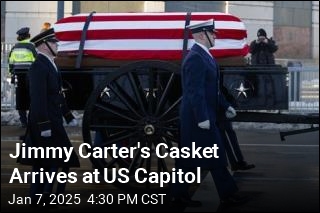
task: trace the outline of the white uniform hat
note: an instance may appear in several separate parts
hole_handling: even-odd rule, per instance
[[[214,20],[212,19],[199,23],[195,24],[186,26],[186,28],[190,29],[192,33],[197,33],[203,31],[208,31],[215,32],[216,34],[217,30],[215,28]]]

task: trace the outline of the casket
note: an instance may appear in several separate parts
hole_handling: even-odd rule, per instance
[[[182,12],[176,13],[169,13],[95,13],[91,18],[87,31],[85,31],[85,37],[83,49],[83,54],[90,56],[114,60],[147,60],[151,59],[162,60],[181,60],[183,52],[184,34],[187,16],[187,13]],[[218,31],[215,45],[210,51],[216,58],[242,56],[247,55],[248,51],[247,39],[247,34],[244,23],[237,17],[229,14],[213,12],[208,13],[198,12],[193,12],[190,17],[190,24],[195,24],[199,22],[211,19],[215,19],[215,26]],[[56,36],[60,40],[58,52],[62,53],[77,54],[80,48],[81,39],[85,24],[89,14],[79,14],[61,19],[54,25]],[[187,35],[187,46],[188,50],[194,43],[191,33],[189,31]]]

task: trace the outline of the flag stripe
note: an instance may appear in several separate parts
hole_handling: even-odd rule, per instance
[[[103,14],[94,14],[90,22],[103,21],[163,21],[186,20],[186,13],[172,13],[174,14],[168,13],[131,13],[133,14],[127,13],[123,13],[115,15],[113,14]],[[237,17],[221,13],[192,13],[192,20],[207,20],[212,18],[216,21],[222,21],[220,20],[229,21],[234,21],[241,22],[241,20]],[[80,22],[85,22],[87,17],[90,14],[79,14],[81,15],[68,17],[60,20],[56,23]]]
[[[139,22],[133,21],[111,21],[109,22],[90,22],[88,30],[104,30],[108,29],[112,30],[125,29],[129,29],[133,30],[138,29],[143,29],[147,30],[154,29],[184,29],[185,25],[184,21],[137,21]],[[71,31],[83,30],[84,24],[83,22],[74,22],[70,23],[55,24],[54,28],[56,32]],[[240,22],[228,21],[215,21],[215,27],[217,30],[226,29],[230,29],[245,30],[244,24]],[[203,21],[191,21],[191,25],[199,23]]]
[[[182,56],[182,50],[159,50],[155,51],[149,50],[138,50],[140,51],[134,50],[84,50],[84,54],[93,56],[100,57],[112,60],[149,60],[153,59],[162,60],[181,60]],[[241,49],[231,49],[225,50],[227,49],[209,51],[217,58],[237,56],[241,56],[246,55],[246,54],[248,50],[248,46],[246,46]],[[73,53],[77,54],[77,52]]]
[[[178,50],[182,49],[183,43],[183,39],[149,39],[145,40],[137,39],[126,39],[118,40],[114,39],[112,40],[87,40],[84,45],[84,49],[89,50],[149,50]],[[236,49],[240,47],[244,47],[246,44],[246,40],[217,39],[215,41],[215,45],[213,49]],[[74,50],[78,50],[80,43],[79,41],[70,41],[72,42],[64,41],[59,41],[59,51]],[[190,39],[188,43],[188,49],[194,44],[194,40]]]
[[[88,40],[94,40],[115,39],[179,39],[183,38],[184,30],[180,29],[151,29],[147,31],[140,29],[133,30],[91,30],[87,31],[86,38]],[[242,30],[235,30],[227,29],[217,33],[217,39],[235,39],[239,40],[247,37],[246,31]],[[56,35],[59,40],[66,41],[79,41],[81,38],[82,31],[71,31],[67,33],[63,32],[57,32]],[[190,32],[189,34],[189,38],[193,38]]]
[[[86,40],[84,44],[84,53],[99,57],[120,60],[133,60],[150,59],[173,60],[181,59],[185,26],[186,13],[97,13],[93,15],[86,33]],[[238,18],[232,15],[221,13],[210,13],[196,12],[191,14],[191,24],[196,24],[212,18],[215,20],[215,27],[218,31],[214,48],[212,52],[215,57],[242,56],[248,54],[248,46],[246,42],[247,32],[244,23]],[[78,51],[85,21],[86,21],[88,14],[80,14],[59,20],[54,26],[56,35],[59,40],[59,52],[74,52]],[[190,32],[189,33],[188,49],[192,46],[194,41]]]

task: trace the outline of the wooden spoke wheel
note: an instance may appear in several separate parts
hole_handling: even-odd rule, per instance
[[[144,192],[149,191],[161,191],[168,189],[168,183],[162,187],[157,183],[149,179],[150,174],[158,174],[161,172],[167,172],[171,174],[171,170],[174,166],[175,160],[169,157],[163,158],[158,156],[167,153],[171,147],[178,146],[179,138],[179,107],[181,100],[181,93],[179,67],[171,63],[160,61],[143,61],[129,64],[122,67],[107,76],[100,84],[91,95],[86,105],[83,120],[83,135],[84,143],[89,144],[91,148],[87,148],[87,152],[91,154],[91,159],[92,163],[100,172],[103,176],[115,184],[119,187],[129,191],[131,190]],[[124,156],[120,157],[120,151],[122,147],[132,148],[132,156]],[[103,150],[104,158],[99,158],[99,154],[97,150]],[[164,144],[168,147],[162,146],[156,154],[156,148],[160,144]],[[137,177],[140,181],[147,180],[142,183],[137,183]],[[138,171],[140,168],[144,168],[146,172]],[[145,152],[149,153],[148,158]]]

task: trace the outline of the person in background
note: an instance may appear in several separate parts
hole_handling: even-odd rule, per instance
[[[221,140],[218,127],[216,125],[218,109],[220,105],[224,109],[227,117],[232,117],[236,116],[236,112],[230,104],[226,102],[219,90],[219,77],[218,64],[209,51],[209,49],[215,45],[216,32],[213,19],[186,27],[191,30],[195,43],[183,61],[181,70],[182,91],[183,91],[180,109],[180,131],[181,136],[179,148],[192,148],[192,143],[195,142],[195,148],[200,148],[200,151],[207,147],[213,147],[215,143],[219,148],[217,151],[218,158],[213,157],[209,158],[180,158],[176,160],[176,170],[181,169],[183,173],[192,172],[198,167],[209,170],[214,180],[220,199],[222,205],[239,205],[247,201],[246,197],[240,196],[237,192],[238,188],[233,178],[227,168],[227,161],[223,143]],[[188,192],[190,184],[176,182],[171,185],[172,205],[181,205],[191,207],[198,207],[202,205],[200,201],[192,200]]]
[[[27,113],[26,109],[30,107],[28,105],[29,101],[27,79],[26,74],[17,75],[18,82],[15,82],[16,75],[15,70],[28,70],[34,61],[37,56],[37,52],[34,46],[30,41],[30,35],[28,27],[23,27],[16,32],[17,36],[17,40],[18,42],[14,45],[9,54],[9,73],[11,74],[12,82],[20,86],[16,90],[16,98],[17,102],[16,105],[18,110],[20,122],[22,127],[25,128],[27,125]]]
[[[54,58],[57,53],[57,40],[55,37],[53,29],[49,29],[36,36],[31,40],[38,49],[38,56],[30,68],[29,73],[30,108],[28,125],[24,141],[26,148],[31,147],[62,147],[69,150],[72,146],[63,125],[63,116],[68,123],[75,121],[74,117],[68,108],[61,90],[62,84],[61,75],[54,62]],[[32,165],[32,172],[39,172],[42,170],[51,174],[58,171],[61,167],[67,175],[70,167],[80,167],[80,162],[73,148],[69,161],[64,153],[62,157],[56,158],[52,156],[44,159],[40,158],[36,158],[28,153],[25,157],[20,156],[17,162],[27,165]],[[52,191],[53,184],[46,180],[44,184],[40,184],[40,175],[36,175],[36,181],[31,183],[30,190],[31,206],[36,207],[40,206],[45,202],[47,207],[51,207],[48,202],[50,201],[49,196]],[[65,184],[58,185],[58,193],[64,193]],[[42,199],[42,203],[37,203],[38,199],[38,194],[43,194]]]
[[[249,51],[251,54],[251,64],[254,65],[274,65],[275,63],[274,53],[278,50],[278,46],[277,46],[275,41],[271,38],[267,38],[267,34],[265,30],[261,28],[261,29],[258,30],[257,35],[257,39],[251,42]]]
[[[44,22],[42,28],[40,32],[43,32],[50,29],[51,28],[51,24],[48,22]]]
[[[218,115],[218,125],[220,132],[221,138],[224,143],[227,155],[231,168],[232,171],[243,170],[248,170],[256,167],[254,164],[249,164],[245,161],[241,150],[239,144],[238,139],[236,133],[233,128],[232,123],[226,116],[223,108],[220,108]],[[227,101],[234,107],[236,107],[236,101],[233,96],[229,93],[226,87],[222,86],[221,91]]]

